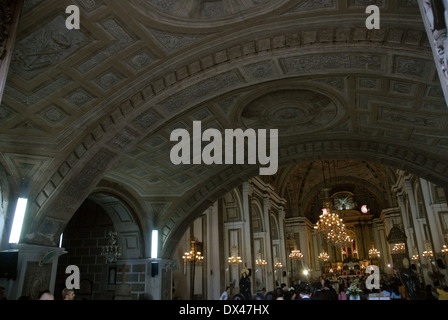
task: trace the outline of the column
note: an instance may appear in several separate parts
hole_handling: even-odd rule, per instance
[[[441,269],[437,263],[437,259],[441,257],[437,254],[441,252],[444,241],[442,227],[437,221],[437,211],[434,210],[433,201],[430,190],[430,183],[422,178],[420,178],[420,183],[421,187],[426,210],[426,215],[428,226],[429,235],[432,246],[433,253],[434,255],[434,259],[436,262],[434,266],[436,270],[445,276],[445,282],[448,276],[446,269]]]
[[[244,182],[242,186],[242,190],[243,220],[242,228],[243,232],[242,239],[242,244],[244,252],[242,256],[244,266],[250,270],[252,274],[251,279],[251,289],[253,295],[256,287],[255,278],[255,259],[253,253],[252,247],[253,245],[251,225],[251,199],[253,191],[252,186],[250,182]]]
[[[263,196],[263,217],[265,225],[264,227],[266,231],[265,244],[266,251],[266,255],[265,259],[268,263],[266,267],[267,274],[266,289],[268,291],[273,290],[274,288],[273,265],[272,252],[272,245],[270,219],[270,215],[269,210],[271,205],[271,201],[268,196]]]
[[[430,235],[432,239],[432,243],[434,252],[440,252],[442,248],[443,240],[443,233],[442,228],[440,224],[436,219],[437,213],[433,208],[432,203],[433,203],[431,195],[430,190],[429,182],[421,178],[420,179],[420,183],[424,200],[427,215],[429,231],[430,231]]]
[[[311,277],[318,277],[319,274],[320,276],[320,263],[318,257],[320,253],[321,247],[319,239],[319,235],[313,231],[312,236],[312,247],[313,253],[312,255],[313,259],[310,267],[313,271],[311,275],[313,276]]]
[[[208,278],[207,285],[207,298],[210,300],[217,300],[224,289],[225,291],[225,285],[221,288],[220,266],[221,266],[220,259],[220,251],[219,245],[220,241],[219,236],[219,229],[218,204],[216,201],[207,211],[207,243],[206,252],[207,274]]]
[[[425,240],[423,227],[422,223],[427,219],[422,219],[418,217],[418,212],[411,182],[409,176],[404,178],[404,185],[408,196],[409,202],[410,207],[414,223],[414,229],[417,240],[417,246],[421,262],[423,258],[422,253],[426,250],[425,245]],[[423,273],[424,278],[424,282],[427,284],[432,283],[432,280],[428,277],[427,267]]]
[[[283,267],[287,266],[286,250],[285,239],[285,233],[284,224],[285,216],[285,212],[283,207],[279,207],[279,219],[280,247],[280,261]],[[281,276],[283,279],[283,268],[278,271],[281,272]],[[288,279],[286,276],[286,278],[283,282],[287,283],[288,286]]]
[[[307,228],[306,224],[304,220],[301,220],[298,226],[299,240],[299,249],[303,255],[303,260],[301,260],[305,263],[302,265],[306,268],[308,268],[310,263],[310,252],[309,254],[308,249],[307,242],[308,244],[307,237]]]
[[[18,244],[18,255],[17,268],[18,272],[16,280],[10,283],[10,287],[7,290],[8,299],[13,300],[17,300],[20,296],[25,295],[32,297],[34,299],[40,298],[37,296],[40,291],[48,289],[55,295],[62,294],[59,292],[54,293],[58,262],[58,258],[67,252],[63,249],[59,248],[24,244]]]
[[[402,219],[405,231],[405,233],[407,237],[407,244],[410,255],[411,255],[415,254],[416,246],[414,242],[414,230],[411,226],[406,210],[406,208],[403,197],[403,195],[400,191],[400,193],[397,193],[397,198],[398,202],[401,212]]]

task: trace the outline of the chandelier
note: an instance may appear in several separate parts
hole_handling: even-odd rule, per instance
[[[202,263],[204,259],[204,258],[201,252],[201,244],[197,242],[198,241],[194,238],[195,239],[190,239],[190,250],[189,252],[185,252],[183,256],[182,257],[183,260],[185,265],[189,264],[193,264]]]
[[[109,231],[108,236],[109,236],[108,245],[102,247],[101,255],[106,257],[105,258],[105,263],[107,264],[111,263],[115,263],[117,260],[121,255],[121,248],[117,245],[117,241],[118,233],[116,232]]]
[[[277,269],[281,269],[283,266],[281,262],[277,262],[276,264],[275,262],[274,268]]]
[[[256,265],[259,266],[266,266],[267,264],[266,260],[262,259],[258,259],[257,261],[256,259]]]
[[[293,260],[299,260],[303,258],[303,255],[300,250],[292,250],[290,254],[289,253],[289,258]]]
[[[314,227],[316,231],[324,236],[327,240],[335,245],[345,246],[349,244],[353,241],[348,234],[345,225],[342,220],[337,213],[329,213],[329,209],[325,208],[324,207],[317,223]]]
[[[422,255],[427,259],[431,259],[433,256],[433,251],[431,250],[425,250]]]
[[[259,266],[263,267],[267,265],[267,264],[266,260],[262,259],[262,255],[260,251],[258,254],[259,258],[255,261],[257,266]]]
[[[241,257],[236,255],[237,254],[232,254],[232,256],[228,257],[228,263],[231,264],[237,265],[242,263],[242,261]],[[233,252],[235,252],[237,251],[237,247],[235,246],[233,246],[232,249]]]
[[[379,251],[375,248],[373,248],[369,250],[369,258],[380,258],[380,251]]]
[[[414,254],[411,259],[413,260],[411,261],[418,262],[419,258],[419,255],[418,254]]]
[[[442,256],[444,256],[448,254],[448,248],[446,244],[445,245],[444,243],[443,248],[441,251]]]
[[[405,243],[398,243],[396,244],[395,244],[392,250],[392,254],[399,254],[404,253],[406,252],[406,248]]]
[[[425,245],[426,245],[426,249],[422,254],[425,259],[430,260],[432,257],[433,259],[433,251],[431,249],[429,242],[427,241]]]
[[[325,252],[321,252],[318,257],[319,260],[326,262],[328,262],[330,258],[329,254]]]

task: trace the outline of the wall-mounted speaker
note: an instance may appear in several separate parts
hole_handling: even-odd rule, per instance
[[[4,251],[0,252],[0,278],[5,278],[8,280],[12,279],[15,280],[17,276],[18,255],[18,251]]]
[[[157,262],[152,262],[151,265],[151,276],[154,277],[158,275],[159,267],[159,263]]]

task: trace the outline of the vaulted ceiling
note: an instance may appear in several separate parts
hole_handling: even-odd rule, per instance
[[[203,128],[279,128],[279,162],[293,173],[309,163],[320,159],[360,160],[410,171],[441,185],[448,186],[448,113],[418,6],[416,1],[304,0],[288,1],[249,0],[215,1],[195,0],[177,1],[139,0],[123,1],[101,0],[72,0],[81,8],[81,30],[66,30],[65,23],[67,1],[27,0],[0,110],[0,162],[13,177],[17,190],[25,180],[30,183],[30,224],[23,238],[30,243],[52,244],[81,203],[96,189],[130,193],[147,216],[142,218],[144,226],[156,226],[161,229],[165,255],[174,248],[177,235],[205,208],[227,190],[257,173],[258,167],[246,165],[173,165],[170,161],[170,133],[177,128],[192,129],[192,120],[201,120]],[[365,7],[373,2],[381,8],[381,30],[367,30]]]

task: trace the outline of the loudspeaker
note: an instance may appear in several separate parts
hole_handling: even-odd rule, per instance
[[[437,259],[437,263],[439,268],[444,269],[446,268],[442,259]]]
[[[151,265],[151,276],[154,277],[158,275],[159,265],[159,263],[157,262],[152,262]]]
[[[18,252],[19,251],[4,251],[0,252],[0,278],[5,278],[8,280],[12,279],[15,280],[17,276],[18,253]]]

